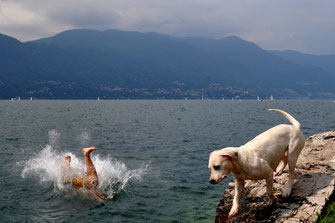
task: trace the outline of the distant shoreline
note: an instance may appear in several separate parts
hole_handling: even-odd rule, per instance
[[[301,101],[334,101],[335,99],[330,99],[318,98],[314,99],[300,98],[289,98],[281,99],[269,100],[267,99],[263,100],[251,99],[247,98],[245,99],[241,98],[232,100],[231,98],[223,100],[219,98],[208,98],[204,99],[198,98],[186,98],[188,99],[182,98],[98,98],[51,98],[33,98],[32,100],[29,98],[21,97],[20,100],[13,98],[14,100],[12,101],[27,101],[48,100],[98,100],[149,100],[171,100],[186,101],[190,100],[191,101],[239,101],[255,101],[259,102],[280,101],[294,101],[292,100]],[[2,98],[0,101],[11,101],[11,98],[6,99]]]

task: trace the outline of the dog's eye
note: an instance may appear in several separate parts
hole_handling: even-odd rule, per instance
[[[220,168],[220,166],[214,166],[215,171],[216,170],[219,170]]]

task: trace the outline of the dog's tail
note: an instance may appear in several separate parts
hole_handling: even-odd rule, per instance
[[[272,111],[277,112],[285,116],[292,124],[292,125],[298,129],[300,129],[300,123],[292,116],[286,112],[278,109],[268,109],[268,111]]]

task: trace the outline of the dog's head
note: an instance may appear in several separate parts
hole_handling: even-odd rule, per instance
[[[209,180],[211,184],[216,184],[220,183],[223,179],[227,177],[227,176],[233,169],[233,167],[232,160],[238,158],[238,154],[236,150],[233,148],[228,148],[224,149],[215,151],[210,154],[208,168],[211,169],[211,175]]]

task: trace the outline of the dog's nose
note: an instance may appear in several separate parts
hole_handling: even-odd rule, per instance
[[[210,181],[211,184],[216,184],[216,181],[212,179]]]

